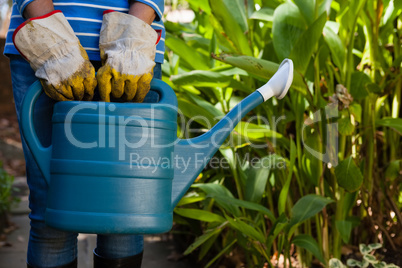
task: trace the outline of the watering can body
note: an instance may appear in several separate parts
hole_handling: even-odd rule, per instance
[[[245,99],[207,133],[196,138],[185,140],[177,139],[177,99],[172,89],[165,83],[159,80],[152,80],[151,89],[159,94],[160,101],[156,103],[116,103],[69,101],[56,103],[53,110],[52,123],[52,141],[50,147],[43,147],[36,135],[33,110],[36,100],[42,92],[41,84],[37,82],[33,84],[24,98],[21,114],[23,135],[36,161],[48,184],[48,197],[45,218],[47,225],[58,229],[82,233],[115,234],[153,234],[167,232],[172,228],[173,209],[198,175],[241,118],[267,98],[260,92],[256,91]],[[290,85],[287,79],[286,92]],[[277,92],[267,94],[279,96]],[[292,64],[289,69],[293,70]]]

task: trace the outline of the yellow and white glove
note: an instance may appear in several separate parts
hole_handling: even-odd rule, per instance
[[[153,28],[145,22],[138,18],[128,14],[110,11],[106,11],[103,16],[103,20],[100,35],[100,41],[99,45],[102,63],[103,66],[98,70],[97,75],[98,85],[100,97],[103,101],[109,102],[112,96],[115,100],[141,102],[143,101],[150,88],[150,83],[152,79],[157,40],[158,35]]]
[[[68,22],[61,11],[53,11],[47,15],[27,20],[16,29],[13,36],[13,41],[15,46],[22,56],[28,60],[36,75],[40,80],[46,94],[50,97],[58,101],[73,100],[91,100],[94,94],[94,90],[97,84],[95,74],[95,70],[89,60],[86,52],[81,45]]]

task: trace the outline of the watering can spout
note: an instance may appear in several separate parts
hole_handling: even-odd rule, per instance
[[[288,91],[291,85],[293,78],[293,62],[289,59],[285,59],[280,65],[277,71],[268,82],[244,99],[237,105],[210,130],[206,133],[195,138],[178,140],[174,150],[174,176],[172,188],[172,208],[174,208],[188,189],[210,160],[241,119],[250,111],[260,104],[274,96],[278,99],[282,99]]]

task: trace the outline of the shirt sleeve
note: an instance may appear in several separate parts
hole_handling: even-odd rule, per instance
[[[22,16],[25,9],[28,4],[34,1],[35,0],[14,0],[15,4],[16,3],[18,11],[19,11]]]
[[[164,0],[138,0],[135,2],[140,2],[148,5],[151,7],[155,10],[157,16],[155,20],[158,21],[160,21],[163,15],[164,9]]]

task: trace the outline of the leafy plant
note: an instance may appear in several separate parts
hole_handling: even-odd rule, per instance
[[[18,202],[18,198],[12,196],[13,186],[12,186],[14,179],[14,177],[8,174],[3,168],[3,165],[0,161],[0,214],[3,214],[9,212],[12,205],[16,202]]]
[[[317,0],[313,1],[217,0],[188,0],[188,4],[195,14],[194,23],[186,24],[166,22],[167,38],[163,80],[170,84],[177,93],[180,111],[184,116],[180,133],[188,138],[198,135],[209,129],[238,102],[270,79],[284,58],[292,58],[295,68],[293,84],[286,98],[280,101],[272,99],[256,108],[240,123],[175,210],[175,220],[187,229],[194,241],[185,253],[198,253],[200,261],[208,258],[206,266],[232,258],[230,252],[238,252],[246,267],[262,266],[266,263],[272,265],[270,256],[283,254],[288,264],[294,254],[301,265],[310,266],[314,258],[322,263],[327,263],[331,256],[339,258],[342,243],[373,243],[381,233],[387,248],[396,249],[400,234],[402,201],[400,188],[402,151],[401,134],[401,38],[402,34],[401,1],[383,0]],[[365,228],[368,224],[379,228]]]
[[[359,247],[360,252],[362,255],[362,261],[357,260],[353,259],[352,258],[347,260],[347,263],[348,267],[355,267],[355,266],[364,268],[369,266],[370,265],[375,268],[399,268],[399,266],[392,264],[388,264],[385,262],[378,260],[374,254],[374,251],[382,247],[382,245],[378,243],[373,243],[375,244],[364,245],[366,244],[360,244]],[[329,260],[329,267],[332,268],[341,268],[346,267],[339,259],[333,258]]]

